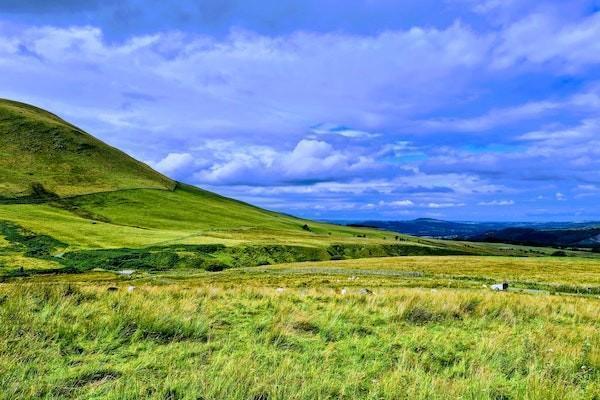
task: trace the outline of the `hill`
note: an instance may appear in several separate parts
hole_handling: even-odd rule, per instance
[[[89,270],[95,268],[119,269],[124,268],[144,269],[189,268],[218,269],[285,262],[383,256],[469,254],[530,255],[530,249],[485,244],[477,245],[421,239],[368,228],[354,228],[305,220],[269,211],[171,180],[118,150],[107,145],[51,113],[26,104],[3,100],[0,104],[0,221],[0,275]]]
[[[470,237],[469,240],[496,243],[500,242],[536,246],[578,247],[588,247],[600,249],[600,228],[596,227],[573,229],[544,229],[524,228],[514,227],[488,232]]]
[[[33,106],[9,100],[0,100],[0,201],[9,202],[18,199],[22,201],[67,196],[135,188],[148,188],[173,190],[175,183],[144,164],[130,157],[121,151],[111,147],[53,114]]]
[[[479,242],[504,243],[531,246],[580,247],[585,248],[600,247],[600,224],[595,222],[459,222],[422,218],[408,221],[367,221],[349,224],[348,226],[377,228],[411,235]]]
[[[450,238],[465,237],[486,232],[491,230],[500,229],[511,225],[508,223],[497,223],[491,222],[487,223],[469,222],[459,222],[449,221],[427,218],[418,218],[418,219],[403,221],[379,221],[375,220],[359,222],[353,222],[348,226],[357,226],[378,228],[418,236],[425,236],[443,238]]]

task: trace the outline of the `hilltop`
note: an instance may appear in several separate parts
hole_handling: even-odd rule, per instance
[[[0,199],[7,201],[61,197],[136,188],[148,188],[170,190],[174,188],[175,182],[160,174],[144,164],[132,158],[123,152],[104,143],[78,128],[49,112],[33,106],[13,101],[0,99]]]

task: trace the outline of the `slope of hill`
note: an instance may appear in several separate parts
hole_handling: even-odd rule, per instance
[[[98,140],[76,127],[64,121],[55,115],[33,106],[8,100],[0,100],[0,201],[13,201],[17,198],[23,201],[109,191],[136,188],[151,188],[169,190],[173,189],[174,182],[124,153]]]

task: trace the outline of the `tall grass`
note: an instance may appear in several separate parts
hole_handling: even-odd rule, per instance
[[[399,399],[436,399],[459,398],[486,399],[597,399],[600,394],[600,307],[597,299],[516,294],[497,294],[481,291],[380,288],[372,295],[360,295],[356,287],[344,296],[336,289],[324,287],[286,288],[282,291],[268,286],[242,287],[230,284],[182,283],[175,285],[144,285],[129,293],[124,286],[109,292],[107,284],[4,284],[0,289],[0,399],[34,398],[183,399]]]

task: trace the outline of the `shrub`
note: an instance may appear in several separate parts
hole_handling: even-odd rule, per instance
[[[207,264],[204,269],[207,271],[212,272],[219,272],[229,268],[229,266],[223,263],[217,262]]]

